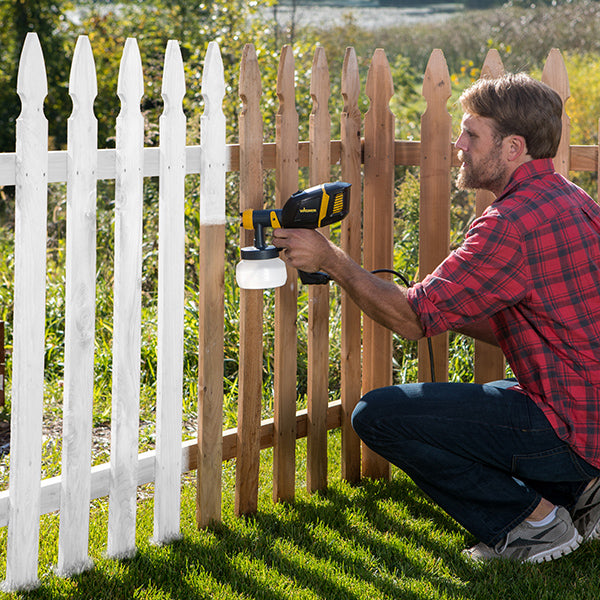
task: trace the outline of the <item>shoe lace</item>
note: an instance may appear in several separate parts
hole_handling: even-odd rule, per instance
[[[494,546],[494,550],[496,554],[500,555],[504,553],[509,542],[509,537],[507,534],[503,539]]]

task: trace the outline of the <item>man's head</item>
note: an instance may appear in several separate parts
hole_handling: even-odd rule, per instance
[[[533,159],[544,158],[553,158],[556,154],[560,140],[562,128],[562,101],[559,95],[547,85],[534,79],[523,73],[507,75],[492,79],[481,78],[461,95],[460,100],[464,112],[477,116],[492,119],[497,133],[500,139],[510,135],[522,136],[526,143],[528,155]]]
[[[523,74],[505,76],[495,79],[482,79],[465,91],[460,99],[464,112],[460,135],[455,144],[462,164],[457,181],[459,188],[488,189],[497,195],[502,192],[515,168],[530,160],[540,158],[552,158],[556,154],[562,130],[562,100],[551,88]]]

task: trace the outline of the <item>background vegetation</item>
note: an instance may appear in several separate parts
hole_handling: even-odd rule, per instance
[[[217,40],[224,59],[228,95],[224,107],[227,117],[229,142],[237,141],[237,119],[241,104],[236,94],[241,50],[247,41],[255,44],[262,71],[266,139],[273,139],[275,115],[278,107],[275,85],[281,42],[293,42],[296,64],[301,139],[308,139],[308,116],[312,108],[309,91],[311,66],[315,43],[323,45],[329,58],[333,136],[339,119],[341,67],[345,46],[353,46],[358,55],[363,85],[372,54],[378,46],[386,49],[396,89],[391,108],[397,116],[397,138],[418,138],[420,117],[424,108],[420,90],[426,62],[433,47],[443,48],[452,75],[453,97],[448,106],[460,123],[455,99],[468,84],[479,76],[479,68],[489,48],[498,48],[508,70],[526,69],[538,75],[550,49],[557,46],[565,53],[573,95],[567,106],[573,126],[572,143],[596,144],[600,80],[599,54],[600,2],[577,0],[525,8],[515,1],[497,9],[471,11],[442,24],[395,26],[373,30],[362,29],[353,11],[344,11],[337,23],[322,29],[312,27],[280,29],[274,20],[258,18],[259,8],[269,7],[273,0],[216,2],[192,0],[158,0],[150,4],[131,0],[117,4],[92,2],[6,0],[0,7],[0,18],[5,25],[0,31],[0,117],[4,125],[0,130],[0,150],[9,151],[14,148],[14,125],[20,102],[15,92],[18,57],[26,31],[36,31],[42,40],[49,76],[49,94],[46,104],[53,149],[65,147],[65,125],[72,106],[67,89],[71,56],[78,34],[87,34],[95,50],[99,87],[95,108],[99,123],[99,147],[113,145],[114,123],[119,110],[116,85],[122,48],[126,37],[136,37],[141,51],[146,83],[142,109],[147,119],[146,145],[158,143],[156,126],[162,107],[160,92],[164,51],[168,39],[179,39],[185,60],[188,91],[185,100],[190,144],[197,143],[202,110],[201,85],[202,62],[208,41]],[[48,412],[60,421],[62,390],[64,315],[65,185],[52,185],[49,200],[48,287],[46,374]],[[100,181],[98,199],[98,288],[96,373],[94,421],[97,426],[108,426],[110,415],[112,322],[112,271],[114,182]],[[142,420],[148,427],[147,443],[152,443],[155,366],[158,200],[157,180],[149,180],[145,183],[142,378]],[[187,247],[185,369],[184,408],[192,431],[195,417],[197,345],[196,308],[199,181],[191,175],[187,180],[186,211]],[[398,170],[395,267],[411,280],[418,278],[418,169]],[[225,383],[226,389],[225,426],[235,426],[238,370],[237,292],[231,268],[227,274]],[[7,341],[10,350],[12,301],[12,221],[14,213],[13,189],[0,189],[0,242],[4,259],[0,267],[0,317],[7,322]],[[452,244],[459,244],[473,215],[473,198],[468,194],[455,192],[452,217]],[[416,379],[416,344],[397,339],[395,345],[395,380],[407,381]],[[472,378],[471,343],[461,338],[453,338],[451,379],[468,381]],[[227,263],[232,268],[237,261],[237,175],[228,176],[230,221]],[[272,319],[266,319],[264,417],[272,412]],[[307,299],[302,295],[299,302],[299,396],[301,405],[306,387],[304,320]],[[335,395],[339,381],[339,333],[335,328],[339,320],[339,306],[334,301],[332,319],[331,389]],[[595,195],[595,184],[590,175],[578,179]],[[274,188],[269,173],[265,176],[265,202]],[[369,108],[365,93],[361,98],[363,113]],[[268,312],[273,297],[266,293]],[[306,182],[306,173],[301,173],[301,185]]]
[[[152,4],[131,0],[119,3],[55,0],[5,0],[0,6],[0,18],[6,26],[0,29],[0,119],[0,150],[11,151],[14,147],[14,123],[21,107],[15,88],[19,52],[27,30],[39,33],[48,69],[49,93],[46,103],[53,149],[64,148],[66,121],[72,107],[67,88],[72,53],[78,34],[88,34],[95,52],[99,88],[95,109],[99,124],[99,148],[114,144],[114,123],[120,107],[116,93],[119,63],[125,38],[136,37],[141,51],[145,77],[145,93],[142,108],[147,120],[146,145],[157,145],[157,124],[163,106],[160,94],[163,54],[168,39],[179,39],[184,57],[188,90],[185,100],[190,145],[197,142],[202,111],[201,82],[202,62],[208,41],[217,40],[224,59],[228,93],[225,105],[229,142],[237,141],[237,119],[241,104],[236,94],[241,51],[246,42],[255,44],[262,72],[265,139],[272,139],[278,102],[275,85],[281,43],[292,43],[295,51],[301,140],[308,138],[308,117],[312,108],[309,90],[312,59],[317,42],[325,48],[330,67],[333,138],[338,135],[341,66],[345,47],[353,46],[357,52],[363,85],[372,54],[377,47],[384,47],[391,66],[395,87],[392,109],[397,116],[397,138],[418,138],[420,117],[424,108],[421,92],[422,76],[432,48],[443,49],[452,75],[453,97],[449,104],[456,126],[460,120],[455,100],[461,91],[479,75],[479,68],[489,48],[498,48],[508,70],[528,69],[538,76],[550,48],[559,47],[565,54],[573,95],[567,106],[573,126],[572,143],[597,144],[597,116],[600,112],[600,66],[599,56],[600,2],[577,0],[525,8],[515,1],[496,9],[470,11],[442,24],[392,26],[375,30],[362,29],[354,12],[341,10],[341,18],[324,29],[312,27],[281,29],[273,19],[259,18],[259,9],[272,6],[273,0],[220,2],[191,0],[158,0]],[[65,185],[51,186],[49,208],[46,380],[47,411],[60,424],[62,389],[64,316]],[[111,382],[113,221],[114,182],[98,182],[98,287],[96,372],[94,422],[97,427],[109,426]],[[142,421],[148,432],[141,437],[152,445],[155,368],[158,200],[157,180],[149,180],[145,183],[142,378]],[[190,175],[186,185],[187,272],[184,409],[191,432],[193,428],[197,390],[197,310],[196,303],[199,181]],[[409,279],[418,278],[418,169],[398,170],[395,267]],[[237,406],[238,293],[231,269],[227,271],[225,392],[225,427],[235,426]],[[0,317],[7,322],[7,344],[11,345],[13,189],[0,187],[0,243],[4,260],[0,266]],[[394,357],[396,382],[416,379],[416,344],[396,339]],[[459,244],[473,215],[473,198],[468,194],[455,192],[452,217],[452,244]],[[453,336],[451,379],[469,381],[472,377],[472,357],[470,341]],[[237,175],[228,176],[230,221],[227,264],[232,268],[238,260]],[[264,418],[272,415],[272,319],[265,319],[264,394]],[[299,401],[302,406],[306,386],[305,350],[306,298],[299,299]],[[334,301],[332,316],[331,390],[335,395],[339,381],[339,305]],[[577,178],[593,194],[597,193],[591,175]],[[268,203],[274,186],[268,173],[265,178],[265,199]],[[272,296],[267,293],[266,315],[272,310]],[[361,99],[363,113],[369,108],[365,93]],[[301,173],[301,185],[306,182],[306,173]],[[335,300],[339,290],[331,288]]]
[[[395,87],[392,109],[397,117],[397,138],[418,139],[423,103],[421,95],[422,75],[433,47],[444,50],[454,84],[449,108],[460,122],[455,98],[477,76],[488,49],[498,49],[508,70],[528,70],[538,77],[551,47],[562,49],[568,68],[572,97],[567,106],[572,126],[572,144],[597,144],[600,109],[600,3],[595,1],[511,2],[500,7],[466,12],[445,23],[363,30],[352,11],[341,11],[340,18],[322,28],[279,28],[273,20],[258,18],[258,8],[272,5],[272,0],[242,1],[157,0],[151,3],[129,0],[121,3],[55,0],[2,0],[0,10],[0,151],[14,151],[14,124],[21,107],[16,91],[16,67],[25,33],[38,32],[47,63],[49,92],[46,104],[53,150],[64,148],[71,103],[67,90],[72,53],[78,34],[88,34],[95,53],[99,89],[95,107],[99,123],[99,148],[114,145],[114,123],[120,107],[115,90],[124,39],[135,36],[141,49],[146,85],[142,108],[147,119],[146,145],[158,144],[156,125],[162,108],[160,89],[164,51],[168,39],[179,39],[184,57],[188,90],[185,101],[190,144],[197,143],[203,104],[200,92],[202,64],[208,41],[218,40],[224,60],[228,95],[225,104],[229,143],[237,142],[237,79],[242,48],[247,41],[255,44],[262,72],[266,139],[272,141],[278,104],[275,87],[280,47],[292,43],[296,61],[301,140],[308,137],[310,73],[315,44],[324,46],[329,62],[332,89],[331,110],[334,129],[339,121],[341,65],[346,45],[356,48],[363,86],[374,49],[384,47],[392,69]],[[38,597],[190,597],[180,590],[194,590],[198,597],[256,597],[271,599],[293,597],[362,598],[483,598],[489,586],[502,585],[507,598],[543,598],[548,571],[544,566],[516,568],[525,582],[510,584],[514,571],[505,566],[484,573],[463,564],[459,551],[469,536],[431,507],[399,473],[391,484],[368,484],[362,492],[336,483],[328,496],[301,499],[294,508],[271,507],[268,497],[257,520],[237,523],[232,519],[207,537],[194,538],[192,523],[186,525],[189,536],[181,546],[155,553],[147,547],[135,561],[117,565],[101,561],[100,577],[85,576],[70,584],[51,583]],[[65,185],[51,186],[49,212],[45,422],[51,433],[44,444],[44,477],[59,473],[64,327]],[[94,418],[95,462],[107,461],[106,433],[110,424],[112,318],[113,182],[98,182],[98,271]],[[141,445],[153,446],[154,413],[158,183],[150,179],[145,185]],[[187,434],[194,436],[197,389],[197,308],[196,303],[199,181],[188,176],[186,197],[187,271],[184,410]],[[395,267],[410,279],[418,278],[418,169],[398,169],[396,197]],[[225,427],[235,426],[237,415],[238,292],[231,268],[226,275]],[[7,344],[11,346],[14,189],[0,188],[0,319],[7,321]],[[154,580],[173,566],[208,572],[213,586],[210,593],[184,586],[176,591]],[[599,589],[582,585],[591,568],[580,557],[573,560],[579,576],[556,581],[562,597],[597,598]],[[416,345],[395,339],[395,381],[416,381]],[[471,345],[464,337],[452,337],[451,379],[472,380]],[[452,243],[459,244],[474,213],[471,195],[455,193],[452,218]],[[264,395],[263,417],[272,415],[272,319],[265,318]],[[306,390],[305,332],[307,303],[304,289],[299,300],[299,406]],[[231,218],[227,262],[232,268],[237,261],[237,176],[228,176]],[[330,371],[333,400],[339,384],[339,305],[333,302]],[[48,548],[43,575],[55,559],[56,517],[46,517]],[[273,540],[282,536],[301,548],[286,563],[288,548]],[[96,534],[101,537],[105,504],[97,502]],[[315,562],[305,556],[315,535],[321,541]],[[0,487],[7,484],[8,458],[0,459]],[[594,196],[595,182],[591,176],[576,178]],[[265,570],[274,568],[281,576],[264,584]],[[141,508],[141,521],[152,519],[150,502]],[[265,178],[265,202],[274,188],[268,173]],[[272,314],[272,296],[266,292],[266,315]],[[93,594],[77,593],[78,586],[92,585]],[[140,571],[144,573],[140,594],[134,586]],[[331,435],[332,450],[338,452],[336,434]],[[586,559],[595,564],[598,560],[586,549]],[[334,461],[332,479],[339,478]],[[299,454],[299,478],[304,469]],[[369,106],[363,94],[362,110]],[[10,414],[10,396],[4,417]],[[344,552],[332,552],[342,543]]]

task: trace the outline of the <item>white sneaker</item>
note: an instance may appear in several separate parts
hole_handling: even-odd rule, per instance
[[[537,563],[560,558],[578,548],[583,539],[575,527],[568,511],[562,507],[558,507],[555,518],[547,526],[535,527],[525,521],[510,531],[499,543],[492,547],[481,542],[472,548],[462,551],[465,555],[477,561],[489,560],[495,558],[514,560],[521,562],[533,562]]]

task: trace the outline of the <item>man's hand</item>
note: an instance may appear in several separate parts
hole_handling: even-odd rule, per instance
[[[273,232],[273,242],[275,246],[281,249],[280,258],[294,268],[307,272],[327,271],[326,265],[336,253],[336,247],[320,233],[316,230],[276,228]]]

